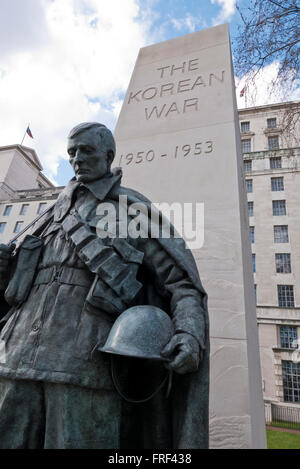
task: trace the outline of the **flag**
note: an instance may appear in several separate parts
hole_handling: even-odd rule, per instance
[[[28,125],[26,132],[27,133],[29,137],[33,139],[33,136],[31,131]]]
[[[246,89],[245,85],[244,87],[240,92],[240,97],[243,97],[245,92],[245,87]]]

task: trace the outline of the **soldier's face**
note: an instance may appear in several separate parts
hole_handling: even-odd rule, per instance
[[[107,153],[107,149],[102,147],[100,137],[95,131],[95,129],[91,129],[82,132],[73,138],[68,140],[68,147],[69,161],[74,170],[77,181],[82,182],[88,182],[99,179],[105,175],[110,170],[110,161],[109,156]]]

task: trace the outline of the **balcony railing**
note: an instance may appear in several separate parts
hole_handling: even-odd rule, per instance
[[[269,425],[278,427],[291,429],[300,430],[300,407],[290,407],[283,405],[272,403],[265,403],[265,416],[266,424]]]

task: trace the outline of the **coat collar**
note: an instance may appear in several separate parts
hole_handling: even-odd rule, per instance
[[[81,185],[87,188],[99,201],[103,201],[114,186],[119,186],[122,176],[122,171],[120,168],[116,168],[110,173],[98,180],[87,183],[81,183],[77,182],[76,177],[72,178],[65,188],[61,193],[58,198],[54,208],[54,221],[58,222],[62,220],[71,208],[73,195],[76,189]]]
[[[103,201],[112,189],[114,187],[120,186],[120,182],[122,177],[122,172],[121,168],[117,168],[112,170],[112,172],[100,179],[89,183],[83,184],[83,186],[87,188],[99,201]]]

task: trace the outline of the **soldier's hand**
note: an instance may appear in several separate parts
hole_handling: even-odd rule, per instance
[[[174,335],[170,341],[163,350],[161,354],[164,358],[168,358],[172,360],[165,366],[171,369],[180,374],[188,373],[196,371],[198,368],[200,359],[202,359],[202,352],[198,343],[196,339],[191,335],[187,333],[179,333]]]
[[[4,244],[0,244],[0,274],[6,274],[9,269],[11,263],[12,255],[13,252],[15,247],[14,245],[9,246]]]

